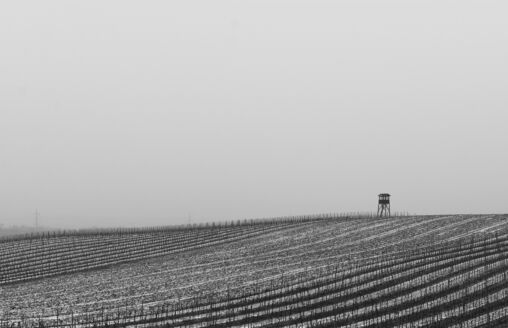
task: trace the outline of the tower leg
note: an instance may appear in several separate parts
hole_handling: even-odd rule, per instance
[[[377,215],[379,217],[390,217],[391,215],[390,205],[388,204],[378,204],[378,208]]]

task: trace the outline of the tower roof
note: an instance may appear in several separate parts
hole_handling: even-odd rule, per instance
[[[387,193],[382,193],[377,196],[384,197],[390,197],[391,195]]]

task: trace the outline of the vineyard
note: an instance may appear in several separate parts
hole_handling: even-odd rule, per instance
[[[343,215],[320,215],[308,217],[283,218],[194,226],[57,232],[0,238],[0,327],[321,327],[508,327],[508,216],[502,215],[407,216],[387,218],[355,217]]]

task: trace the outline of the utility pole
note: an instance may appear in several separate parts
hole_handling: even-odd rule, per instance
[[[36,209],[35,214],[35,232],[38,232],[38,227],[39,213],[38,209]]]

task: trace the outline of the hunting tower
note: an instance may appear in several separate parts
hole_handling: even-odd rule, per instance
[[[378,195],[379,199],[378,203],[378,207],[377,216],[380,217],[387,217],[391,215],[390,210],[390,194],[384,193]]]

